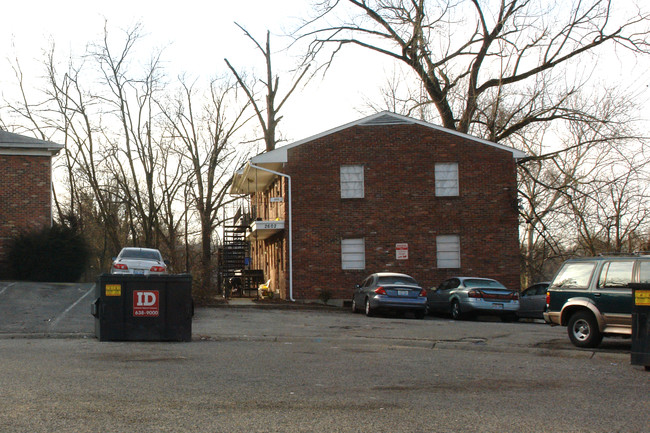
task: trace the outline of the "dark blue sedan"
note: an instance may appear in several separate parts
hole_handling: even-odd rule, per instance
[[[367,316],[371,316],[380,311],[401,312],[412,312],[416,318],[421,319],[427,314],[427,301],[426,290],[420,287],[414,278],[405,274],[383,272],[370,275],[363,282],[355,287],[352,299],[352,311],[357,314],[362,308]]]

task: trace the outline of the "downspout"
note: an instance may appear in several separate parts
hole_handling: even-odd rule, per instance
[[[289,248],[289,297],[290,301],[295,302],[295,300],[293,297],[293,277],[292,254],[292,212],[291,201],[292,197],[291,188],[291,178],[289,175],[271,170],[263,167],[257,166],[249,162],[250,167],[274,174],[279,176],[287,178],[288,182],[288,226]]]

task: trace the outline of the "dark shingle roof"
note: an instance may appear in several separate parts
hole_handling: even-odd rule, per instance
[[[53,142],[41,140],[35,138],[0,130],[0,152],[5,151],[11,151],[11,153],[20,153],[47,152],[53,155],[59,152],[64,146]]]

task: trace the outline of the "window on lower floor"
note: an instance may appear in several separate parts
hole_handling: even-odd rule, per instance
[[[341,239],[341,247],[342,269],[345,270],[354,270],[365,269],[365,242],[363,238],[358,239]]]
[[[460,268],[460,239],[458,235],[441,235],[436,237],[437,257],[437,268]]]

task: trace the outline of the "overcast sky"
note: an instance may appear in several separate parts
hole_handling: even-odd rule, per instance
[[[164,47],[165,66],[171,79],[181,72],[208,78],[229,73],[223,59],[227,57],[238,70],[247,71],[264,66],[263,59],[252,43],[235,25],[235,21],[244,26],[260,42],[264,41],[267,28],[272,32],[272,47],[274,51],[286,45],[288,39],[282,37],[310,13],[310,0],[186,0],[181,2],[165,0],[17,0],[3,2],[0,17],[0,92],[6,94],[17,86],[6,59],[18,57],[28,79],[41,73],[36,65],[44,59],[43,51],[54,41],[63,61],[69,52],[81,56],[87,43],[101,40],[105,19],[112,35],[141,22],[145,37],[139,44],[144,62],[148,51]],[[384,57],[359,49],[346,49],[323,81],[315,80],[305,89],[294,95],[282,113],[284,117],[280,125],[280,133],[290,141],[298,140],[355,120],[370,112],[365,106],[365,100],[374,99],[377,103],[378,87],[385,84],[385,76],[392,74],[392,67]],[[607,83],[628,83],[638,92],[647,92],[647,62],[638,63],[629,53],[622,52],[613,54],[600,68],[608,68]],[[273,59],[275,72],[281,74],[281,95],[287,90],[293,77],[285,72],[295,64],[295,59],[284,52],[277,52]]]
[[[182,72],[207,78],[228,73],[223,58],[228,58],[235,67],[249,71],[254,67],[263,67],[263,59],[252,44],[235,25],[235,21],[244,26],[255,37],[263,43],[267,29],[272,32],[272,50],[280,49],[288,41],[280,36],[296,26],[300,19],[308,15],[308,0],[187,0],[183,1],[151,0],[21,0],[3,2],[0,29],[0,92],[6,93],[15,87],[15,80],[8,66],[8,58],[18,57],[27,77],[39,75],[38,64],[44,58],[43,53],[53,39],[59,51],[81,55],[87,43],[100,40],[103,34],[104,20],[108,22],[110,34],[140,22],[146,36],[140,47],[165,47],[166,68],[172,77]],[[331,71],[324,81],[312,81],[308,88],[292,98],[280,126],[282,134],[291,140],[297,140],[355,120],[363,116],[358,110],[364,107],[364,98],[376,90],[378,84],[382,84],[385,69],[378,69],[375,76],[361,78],[360,74],[350,73],[369,61],[360,61],[358,52],[350,58],[358,63]],[[279,73],[293,64],[293,58],[279,52],[274,59],[274,69]],[[281,85],[290,86],[291,75],[281,77]]]

